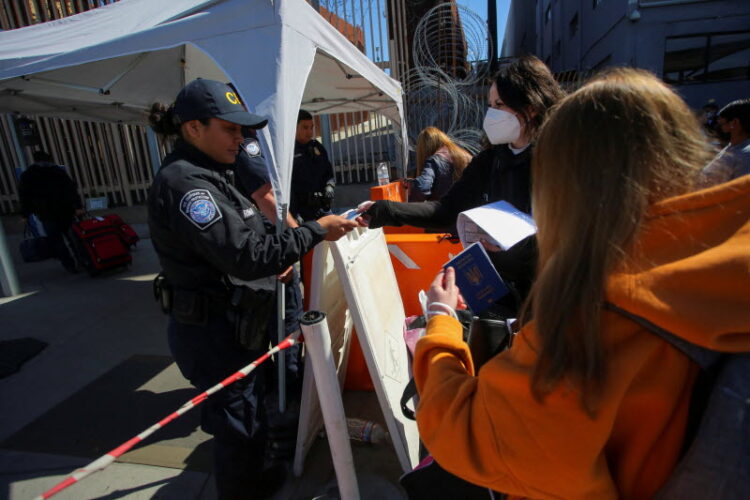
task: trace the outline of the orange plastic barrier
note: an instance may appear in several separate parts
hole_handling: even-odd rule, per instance
[[[352,329],[352,336],[347,364],[347,369],[344,388],[346,390],[374,391],[374,386],[367,367],[365,358],[356,333],[356,329]]]
[[[384,185],[377,185],[370,188],[370,199],[374,201],[381,200],[389,200],[402,202],[407,200],[407,195],[404,183],[400,180],[397,180]]]
[[[462,250],[460,243],[453,243],[446,239],[444,234],[424,233],[423,229],[410,226],[402,227],[385,227],[384,230],[406,315],[418,315],[423,313],[417,296],[420,290],[427,290],[438,271],[450,258]],[[348,390],[358,390],[373,391],[374,387],[370,377],[362,351],[355,332],[353,332],[344,387]],[[406,190],[402,181],[398,180],[382,186],[374,186],[370,188],[370,199],[377,200],[405,201],[406,197]],[[309,290],[312,260],[312,250],[302,258],[303,280],[305,290]],[[305,297],[305,311],[309,306],[309,298]]]
[[[423,314],[418,299],[418,294],[421,289],[427,291],[436,274],[445,263],[462,250],[461,244],[452,242],[446,239],[444,234],[386,234],[385,236],[399,287],[406,316]]]
[[[374,201],[381,200],[388,200],[402,202],[407,201],[407,191],[404,183],[400,179],[385,185],[377,185],[370,188],[370,199]],[[402,226],[400,227],[383,227],[384,234],[425,233],[424,229],[411,226]]]

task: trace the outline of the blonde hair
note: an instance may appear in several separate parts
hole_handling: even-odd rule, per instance
[[[456,144],[444,133],[436,127],[429,126],[423,129],[418,136],[416,147],[417,177],[421,174],[424,165],[428,158],[432,156],[435,152],[444,147],[448,149],[450,155],[453,168],[452,174],[454,182],[460,178],[465,168],[472,159],[472,157],[467,151]]]
[[[648,205],[662,199],[687,192],[695,186],[701,168],[712,156],[694,115],[681,98],[655,76],[645,71],[632,69],[616,69],[598,76],[557,105],[541,129],[532,161],[532,195],[533,213],[538,225],[539,260],[537,277],[525,307],[524,316],[535,321],[541,347],[532,382],[532,390],[540,401],[565,376],[581,389],[582,404],[591,415],[595,413],[606,373],[606,361],[601,339],[600,322],[606,278],[617,266],[624,265],[627,250],[631,251]]]

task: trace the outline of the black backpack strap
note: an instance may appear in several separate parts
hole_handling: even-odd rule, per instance
[[[604,307],[625,317],[635,322],[651,332],[657,335],[684,353],[699,365],[702,369],[707,370],[714,366],[721,357],[721,353],[707,349],[689,342],[665,330],[644,318],[618,307],[611,303],[605,302]]]
[[[411,420],[416,420],[415,416],[415,412],[406,405],[410,400],[416,396],[417,392],[416,384],[414,378],[411,378],[407,385],[405,387],[400,400],[400,405],[402,413],[405,417]]]

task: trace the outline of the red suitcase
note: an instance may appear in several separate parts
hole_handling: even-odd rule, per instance
[[[121,238],[119,228],[104,218],[99,217],[75,222],[72,226],[72,231],[78,247],[77,252],[79,258],[91,275],[107,270],[128,265],[133,261],[128,247]]]
[[[100,232],[108,229],[114,231],[122,240],[126,246],[135,246],[139,240],[138,236],[131,226],[125,223],[118,214],[111,214],[104,216],[98,216],[79,221],[83,234],[90,234],[93,232]]]
[[[127,246],[134,247],[140,239],[139,237],[132,227],[124,222],[119,215],[115,214],[107,215],[102,218],[118,229],[119,235],[122,240]]]

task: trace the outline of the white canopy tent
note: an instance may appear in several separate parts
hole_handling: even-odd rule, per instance
[[[232,81],[249,109],[270,119],[262,136],[277,197],[284,203],[289,194],[297,113],[299,108],[330,113],[367,110],[388,116],[397,126],[401,143],[399,162],[405,165],[407,144],[400,85],[369,60],[303,0],[125,0],[63,19],[0,33],[0,111],[50,115],[58,117],[145,124],[149,107],[155,101],[170,103],[184,84],[198,77]]]

